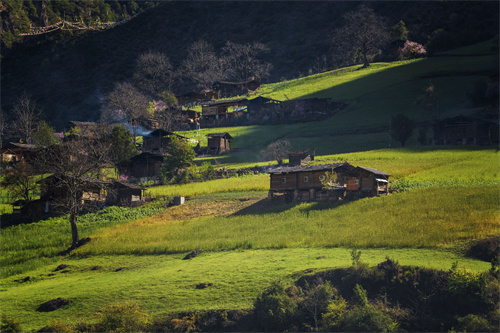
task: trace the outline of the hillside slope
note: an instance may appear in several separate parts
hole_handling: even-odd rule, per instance
[[[309,72],[323,56],[329,57],[329,33],[340,25],[342,15],[345,11],[354,9],[358,2],[187,2],[167,2],[144,13],[128,23],[110,30],[90,33],[68,32],[60,33],[60,38],[41,36],[24,39],[23,43],[3,51],[1,104],[4,112],[9,113],[17,97],[24,91],[33,95],[43,108],[47,119],[59,130],[70,120],[93,121],[99,118],[100,99],[109,92],[115,82],[130,78],[135,61],[140,54],[149,50],[164,52],[177,67],[185,56],[187,47],[194,42],[203,39],[213,44],[217,49],[228,40],[239,43],[258,41],[270,46],[271,52],[266,60],[272,63],[274,69],[268,82],[277,82],[284,78],[292,78]],[[372,2],[371,6],[381,15],[386,16],[391,27],[401,19],[407,23],[410,39],[425,44],[435,30],[442,29],[442,40],[438,47],[450,48],[465,43],[477,42],[493,35],[498,32],[498,2],[449,2],[445,3],[431,2]],[[192,87],[176,87],[179,93]]]

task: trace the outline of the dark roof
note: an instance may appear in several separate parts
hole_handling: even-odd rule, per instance
[[[327,171],[338,168],[344,166],[352,166],[346,162],[340,163],[324,164],[314,165],[292,166],[285,166],[271,169],[266,172],[270,174],[281,173],[291,173],[302,172],[323,171]]]
[[[306,149],[301,150],[290,152],[289,151],[289,155],[300,155],[310,151],[316,152],[315,151],[316,148],[308,148]]]
[[[21,148],[27,150],[32,150],[38,147],[32,144],[26,144],[10,142],[8,143],[2,147],[2,150],[16,148]]]
[[[206,136],[211,137],[222,137],[228,139],[233,139],[233,138],[229,133],[225,132],[221,133],[211,133]]]
[[[69,121],[69,123],[74,125],[77,126],[90,126],[97,125],[97,123],[96,122],[92,122],[76,121]]]
[[[386,177],[392,176],[392,175],[381,171],[377,169],[367,168],[359,166],[358,165],[357,169],[361,169],[367,171],[376,175],[384,176],[388,176]]]
[[[240,103],[244,101],[247,101],[247,99],[243,98],[235,98],[237,99],[218,100],[213,100],[206,102],[205,102],[201,105],[206,106],[212,106],[230,104],[232,105]]]
[[[248,104],[263,104],[272,102],[275,103],[281,103],[281,101],[265,97],[261,96],[258,96],[258,97],[251,99],[250,99],[245,103]]]
[[[242,85],[247,84],[253,82],[254,82],[260,85],[260,81],[256,80],[257,79],[253,79],[251,80],[239,82],[236,82],[220,81],[215,82],[215,84],[235,85]]]
[[[172,132],[161,129],[156,129],[147,135],[143,137],[143,139],[145,138],[147,139],[152,138],[156,138],[161,137],[170,136],[174,135],[181,138],[185,138],[185,137]]]
[[[37,183],[45,183],[49,181],[50,180],[59,180],[63,178],[75,178],[75,176],[68,174],[54,174],[38,181]],[[108,181],[100,180],[98,179],[86,176],[81,176],[77,178],[85,182],[93,184],[109,184],[112,182]]]
[[[144,190],[145,188],[141,186],[135,184],[127,183],[115,180],[113,183],[113,185],[114,187],[119,186],[128,188],[133,189],[137,189]]]
[[[123,162],[122,163],[138,161],[143,160],[148,158],[162,160],[166,156],[168,156],[168,154],[163,155],[150,152],[143,152],[139,154],[132,157],[127,161]]]

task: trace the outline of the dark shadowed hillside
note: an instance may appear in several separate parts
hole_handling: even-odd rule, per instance
[[[273,64],[273,71],[267,81],[274,82],[331,68],[329,53],[332,46],[329,37],[333,29],[342,24],[342,14],[360,4],[356,2],[318,2],[314,1],[290,2],[175,2],[166,2],[146,11],[127,23],[106,31],[96,32],[75,32],[59,31],[44,35],[24,38],[22,42],[2,51],[2,81],[1,100],[2,110],[8,115],[16,98],[24,91],[30,93],[43,108],[46,117],[56,129],[61,129],[68,120],[93,121],[99,118],[99,101],[110,90],[115,82],[130,79],[136,58],[142,53],[151,50],[164,52],[177,68],[184,58],[188,46],[202,38],[218,49],[228,41],[243,43],[258,41],[268,46],[271,51],[265,60]],[[498,2],[399,2],[368,2],[379,15],[386,16],[390,27],[403,19],[409,31],[409,39],[429,46],[431,53],[487,39],[498,33]],[[174,88],[177,92],[183,92],[193,87],[179,85]],[[320,61],[324,55],[327,63]]]

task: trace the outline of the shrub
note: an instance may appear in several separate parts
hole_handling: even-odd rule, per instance
[[[346,313],[342,318],[341,330],[349,332],[395,332],[399,330],[399,326],[397,322],[393,321],[391,317],[376,309],[372,306],[368,305],[369,306],[359,306]]]
[[[492,332],[496,331],[489,323],[486,319],[477,316],[473,314],[469,314],[461,318],[460,316],[457,320],[458,324],[458,330],[462,332]]]
[[[40,329],[39,333],[68,333],[75,332],[75,330],[69,325],[57,320],[54,320],[46,326],[41,329]]]
[[[400,51],[401,57],[403,59],[407,59],[423,57],[425,56],[427,52],[425,48],[421,44],[407,40],[406,40],[403,46]]]
[[[254,312],[257,322],[259,323],[260,329],[268,331],[283,331],[290,327],[292,319],[297,309],[297,304],[292,298],[288,296],[283,286],[279,283],[274,283],[260,295],[259,295],[254,304]]]
[[[140,332],[145,331],[149,322],[149,316],[140,308],[136,302],[127,301],[127,302],[111,305],[102,309],[99,314],[99,322],[94,327],[95,332]]]
[[[0,332],[3,333],[7,333],[13,332],[11,333],[23,332],[23,330],[20,322],[13,318],[4,314],[3,314],[1,318]]]
[[[327,331],[333,330],[337,330],[341,323],[344,315],[347,311],[348,305],[345,299],[338,297],[338,298],[329,303],[325,311],[322,315],[322,330]]]

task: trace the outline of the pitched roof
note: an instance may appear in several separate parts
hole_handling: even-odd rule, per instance
[[[15,148],[19,148],[27,150],[32,150],[38,147],[32,144],[25,144],[19,143],[9,142],[2,147],[2,150],[10,149]]]
[[[221,133],[211,133],[206,136],[211,137],[222,137],[228,139],[233,139],[233,138],[229,133],[225,132]]]
[[[308,148],[306,149],[300,150],[289,152],[289,155],[300,155],[310,151],[313,151],[314,154],[316,148]]]
[[[291,166],[285,166],[271,169],[266,172],[270,174],[281,173],[289,173],[302,172],[323,171],[327,171],[338,168],[344,166],[352,166],[346,162],[340,163],[325,164],[315,165],[311,165],[295,166],[289,167]]]
[[[243,98],[235,98],[237,99],[218,100],[213,100],[206,102],[202,103],[202,106],[214,106],[219,105],[232,104],[232,105],[240,103],[244,101],[247,101],[247,99]]]
[[[357,168],[367,171],[376,175],[384,176],[388,176],[386,177],[392,176],[392,175],[381,171],[377,169],[367,168],[359,166]]]

